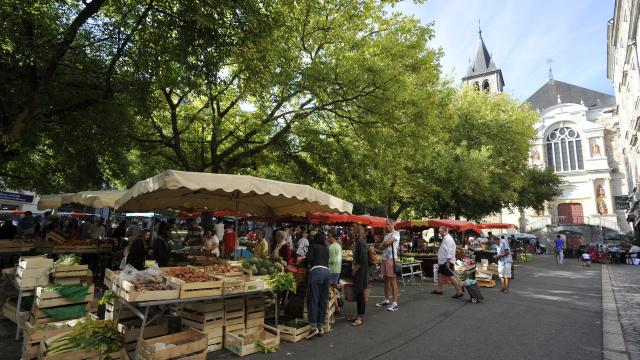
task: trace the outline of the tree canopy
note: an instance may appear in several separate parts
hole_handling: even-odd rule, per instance
[[[134,182],[169,168],[194,171],[249,174],[312,185],[356,203],[358,211],[390,216],[452,216],[476,219],[507,206],[539,207],[556,192],[538,190],[558,180],[553,175],[527,167],[528,141],[532,138],[535,113],[504,95],[494,96],[468,89],[456,89],[440,77],[440,51],[429,46],[434,34],[432,26],[421,24],[417,19],[389,11],[396,1],[370,0],[241,1],[175,0],[12,1],[0,0],[0,177],[4,186],[43,193],[132,186]]]

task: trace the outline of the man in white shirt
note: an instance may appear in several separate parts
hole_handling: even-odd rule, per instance
[[[432,292],[432,294],[443,295],[443,278],[447,277],[456,290],[456,294],[452,297],[458,299],[463,296],[462,289],[457,277],[455,275],[454,270],[456,246],[453,238],[446,227],[442,226],[438,230],[442,238],[441,246],[438,251],[438,275],[438,282],[437,289]]]
[[[381,271],[384,282],[384,289],[385,299],[383,302],[376,304],[376,306],[385,308],[390,311],[398,311],[398,288],[396,280],[396,274],[394,260],[399,261],[398,252],[400,241],[400,233],[394,229],[395,221],[388,219],[385,228],[387,232],[381,244],[381,248],[383,249],[383,261],[381,265]],[[391,291],[393,295],[393,303],[389,301]]]

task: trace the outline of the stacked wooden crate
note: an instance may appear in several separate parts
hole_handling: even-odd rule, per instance
[[[264,324],[265,314],[265,308],[266,300],[264,294],[253,294],[245,296],[245,328],[248,329],[252,328],[257,327]]]
[[[137,358],[141,360],[168,360],[172,359],[191,360],[206,360],[207,348],[207,340],[204,334],[194,329],[189,328],[184,332],[143,340],[137,352]]]
[[[195,329],[205,334],[207,341],[207,350],[211,352],[222,349],[225,317],[225,303],[221,300],[211,301],[204,301],[189,303],[185,303],[181,311],[182,325]]]
[[[245,329],[245,300],[244,295],[240,297],[230,298],[224,300],[224,328],[225,333],[243,330]]]
[[[36,291],[36,295],[30,318],[30,323],[35,326],[48,323],[60,321],[50,317],[42,309],[64,311],[66,308],[74,306],[84,306],[85,314],[89,309],[89,303],[93,301],[94,285],[90,285],[87,290],[85,296],[80,300],[75,301],[66,299],[59,294],[57,290],[45,287],[38,287]]]
[[[280,333],[281,340],[289,342],[296,343],[304,339],[309,333],[310,329],[310,325],[306,320],[296,319],[286,320],[288,319],[281,319],[282,324],[281,322],[277,327]]]
[[[226,331],[224,343],[225,348],[241,357],[269,349],[268,351],[275,351],[278,349],[280,342],[280,333],[278,329],[263,324],[257,327],[250,329],[233,332]]]
[[[49,284],[49,274],[54,264],[53,260],[48,258],[45,256],[22,256],[19,260],[16,270],[16,282],[20,288],[33,288],[39,286],[45,286]]]
[[[118,324],[118,331],[123,334],[123,347],[128,353],[136,350],[137,343],[140,333],[140,329],[142,324],[142,320],[138,318],[132,318],[134,319],[120,320]],[[148,339],[167,335],[169,332],[168,322],[164,319],[158,319],[152,323],[145,326],[143,338]]]
[[[57,284],[65,285],[85,283],[92,283],[92,272],[89,270],[88,265],[55,265],[52,272],[53,282]]]
[[[71,329],[72,321],[62,321],[36,326],[28,322],[24,324],[23,335],[22,358],[24,360],[32,360],[38,358],[39,350],[39,346],[42,341],[50,337],[67,332]]]

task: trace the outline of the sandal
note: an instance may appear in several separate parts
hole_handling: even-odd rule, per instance
[[[358,317],[354,315],[349,315],[351,316],[347,316],[346,319],[347,321],[352,322],[358,319]]]
[[[363,325],[363,320],[358,318],[359,319],[356,319],[352,324],[355,328],[355,326],[359,326]]]
[[[435,290],[431,292],[431,294],[442,295],[443,295],[443,292],[436,290]]]

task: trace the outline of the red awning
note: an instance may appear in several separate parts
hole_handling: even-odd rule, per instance
[[[470,222],[458,220],[444,219],[431,219],[427,220],[410,220],[398,222],[395,227],[397,229],[409,229],[413,231],[420,231],[432,228],[443,226],[451,230],[458,232],[472,231],[478,234],[481,232],[480,228],[475,224]]]
[[[483,229],[513,229],[517,228],[516,225],[512,224],[502,223],[485,223],[483,224],[477,224],[478,228]]]

